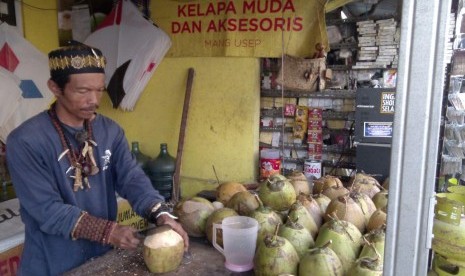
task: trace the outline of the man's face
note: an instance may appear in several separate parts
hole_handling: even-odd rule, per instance
[[[64,91],[61,91],[53,82],[48,85],[57,98],[57,112],[60,119],[65,123],[72,125],[82,123],[84,120],[93,118],[94,114],[99,106],[103,94],[105,90],[105,75],[102,73],[85,73],[81,74],[73,74],[69,76],[69,81],[65,86]]]

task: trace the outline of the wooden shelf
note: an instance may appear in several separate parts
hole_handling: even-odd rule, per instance
[[[355,90],[325,90],[313,92],[293,90],[286,90],[282,91],[277,89],[261,89],[261,97],[281,97],[283,92],[285,98],[328,98],[355,99]]]
[[[322,162],[322,166],[338,168],[343,168],[354,169],[356,168],[356,164],[352,162],[334,162],[326,160],[323,160]],[[283,158],[283,161],[286,162],[300,164],[300,165],[304,164],[305,160],[305,158]]]
[[[330,120],[354,120],[355,112],[355,111],[344,112],[329,110],[324,110],[322,115],[323,119]],[[260,115],[264,117],[281,118],[283,113],[282,108],[277,108],[273,109],[261,109],[260,114]],[[284,118],[294,118],[294,116],[284,116]]]

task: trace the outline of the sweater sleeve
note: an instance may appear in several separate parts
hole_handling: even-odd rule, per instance
[[[113,171],[116,178],[116,190],[120,196],[128,200],[134,211],[141,216],[146,217],[148,209],[156,204],[156,203],[164,201],[163,196],[156,190],[152,187],[150,180],[139,165],[131,153],[128,142],[122,129],[120,129],[115,138],[112,158],[114,158]]]
[[[42,231],[49,234],[62,236],[69,239],[71,231],[79,216],[81,211],[78,207],[67,204],[65,204],[59,190],[58,184],[51,166],[55,164],[58,166],[58,160],[48,160],[53,158],[46,154],[47,149],[41,143],[41,138],[30,135],[16,135],[14,132],[8,136],[7,145],[7,163],[8,167],[16,194],[20,202],[22,217],[23,221],[30,223],[29,219]]]

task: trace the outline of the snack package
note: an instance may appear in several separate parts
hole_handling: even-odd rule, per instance
[[[323,135],[322,128],[320,127],[312,127],[314,128],[309,128],[308,131],[307,141],[309,144],[312,143],[314,144],[323,143]]]
[[[296,107],[295,116],[295,121],[298,122],[302,122],[307,123],[308,119],[308,108],[305,106],[298,106]]]
[[[293,136],[298,139],[303,140],[305,136],[307,128],[307,122],[296,122],[294,123],[293,132]]]
[[[286,104],[285,107],[284,112],[284,116],[295,116],[296,112],[296,108],[295,104]]]
[[[309,156],[313,156],[317,155],[321,156],[323,152],[323,147],[322,143],[309,143],[308,146],[308,154]]]
[[[313,108],[308,111],[308,119],[311,120],[322,120],[322,117],[323,113],[322,109],[317,108]]]

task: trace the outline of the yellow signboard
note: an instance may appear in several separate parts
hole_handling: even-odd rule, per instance
[[[127,200],[120,198],[118,198],[118,207],[117,222],[120,226],[121,225],[131,226],[139,230],[143,230],[147,229],[148,225],[148,221],[135,213]]]
[[[312,57],[315,52],[315,43],[320,43],[328,49],[328,42],[325,21],[325,0],[233,0],[229,1],[205,0],[190,1],[176,0],[155,0],[152,5],[152,17],[157,25],[170,35],[173,43],[167,56],[171,57],[204,56],[236,56],[259,57],[278,57],[284,54],[303,57]]]

